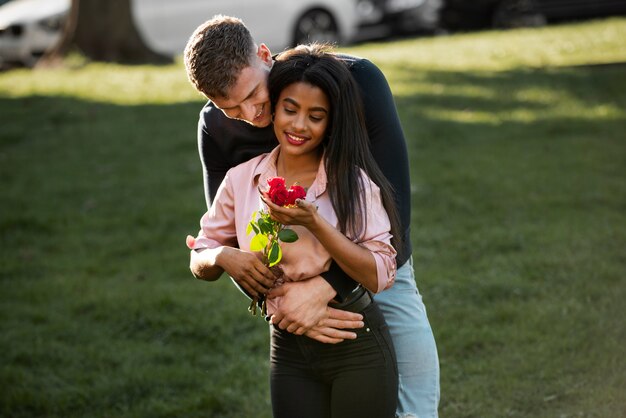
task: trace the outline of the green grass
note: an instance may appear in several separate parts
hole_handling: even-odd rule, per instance
[[[354,46],[345,50],[373,59],[389,78],[406,134],[412,166],[413,236],[417,281],[426,303],[439,348],[442,377],[441,417],[622,417],[626,408],[626,367],[624,363],[626,275],[626,51],[626,18],[584,24],[505,32],[489,32]],[[210,284],[192,279],[183,237],[197,230],[204,203],[194,130],[203,100],[189,85],[180,62],[167,67],[130,67],[96,64],[74,69],[46,71],[16,70],[0,74],[0,277],[3,287],[1,298],[0,416],[95,417],[270,417],[267,325],[246,313],[246,301],[226,279]]]

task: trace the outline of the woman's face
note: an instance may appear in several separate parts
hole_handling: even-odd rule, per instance
[[[330,115],[330,105],[327,95],[319,88],[304,82],[296,82],[286,87],[280,94],[275,108],[274,125],[274,132],[281,146],[281,151],[289,155],[304,155],[310,153],[316,153],[324,138]]]

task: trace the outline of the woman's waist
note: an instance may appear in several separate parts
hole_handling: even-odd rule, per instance
[[[350,312],[373,315],[375,319],[378,315],[374,313],[378,308],[371,293],[362,286],[358,286],[351,294],[346,297],[344,301],[340,303],[331,301],[328,306],[333,308]],[[278,297],[267,300],[267,311],[269,317],[276,312],[279,308],[283,297]],[[382,318],[382,314],[380,314],[380,318]]]
[[[356,313],[360,313],[371,304],[373,303],[373,298],[370,292],[366,288],[359,284],[349,295],[347,295],[342,302],[330,301],[329,306],[333,308]]]

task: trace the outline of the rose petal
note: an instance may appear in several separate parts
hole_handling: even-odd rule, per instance
[[[285,182],[284,178],[280,177],[271,177],[273,178],[268,178],[267,182],[271,189],[278,188],[285,188]]]

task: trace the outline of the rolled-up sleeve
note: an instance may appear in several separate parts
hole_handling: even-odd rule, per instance
[[[392,286],[395,280],[397,267],[396,262],[396,251],[391,244],[390,221],[381,199],[380,188],[365,176],[364,182],[365,190],[365,210],[367,222],[363,237],[356,243],[367,249],[373,254],[376,263],[378,283],[377,293],[382,291]]]
[[[216,248],[222,246],[237,246],[237,240],[235,220],[234,199],[233,187],[228,174],[225,177],[217,191],[214,199],[210,208],[202,217],[200,221],[200,230],[196,238],[193,247],[194,250],[209,248]]]

